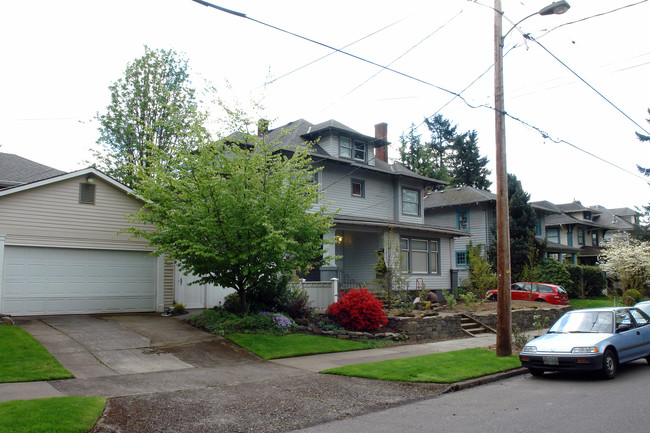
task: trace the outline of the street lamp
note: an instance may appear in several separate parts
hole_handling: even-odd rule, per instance
[[[506,34],[502,36],[502,19],[501,0],[495,0],[495,75],[495,119],[496,161],[497,253],[497,274],[498,278],[497,297],[497,356],[510,356],[512,352],[511,331],[511,296],[510,292],[511,278],[508,187],[506,162],[504,94],[503,87],[503,49],[505,37],[517,26],[526,19],[536,15],[564,14],[571,6],[565,1],[557,1],[526,17],[515,24]]]

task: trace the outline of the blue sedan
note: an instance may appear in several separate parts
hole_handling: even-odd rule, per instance
[[[600,371],[603,377],[609,379],[614,378],[619,364],[643,358],[650,364],[650,316],[640,309],[633,307],[612,307],[569,311],[559,319],[546,334],[527,343],[519,357],[523,366],[529,369],[530,373],[535,376],[540,376],[546,371],[576,371],[583,370]]]

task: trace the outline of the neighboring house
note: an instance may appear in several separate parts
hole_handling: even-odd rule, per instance
[[[431,225],[454,228],[466,232],[470,236],[454,239],[452,268],[457,270],[460,283],[468,277],[468,262],[467,247],[470,242],[475,246],[481,244],[485,253],[493,241],[492,227],[496,224],[496,195],[488,191],[469,187],[460,187],[432,192],[425,198],[425,223]]]
[[[92,167],[67,174],[13,155],[0,154],[0,179],[16,183],[0,191],[0,313],[14,315],[35,315],[151,311],[162,311],[173,303],[174,289],[173,264],[150,254],[152,250],[144,240],[132,239],[127,233],[118,233],[130,225],[125,217],[139,210],[143,202],[132,195],[130,189]],[[22,175],[16,172],[14,163],[36,169]]]
[[[35,162],[13,154],[4,153],[0,152],[0,190],[5,188],[17,186],[36,181],[45,179],[63,174],[64,172]]]
[[[570,257],[570,261],[575,264],[595,265],[606,235],[611,230],[622,230],[629,231],[632,227],[626,227],[622,224],[612,223],[611,213],[602,207],[585,207],[578,200],[571,203],[552,205],[557,212],[548,216],[545,222],[547,244],[549,255],[553,255],[560,261],[564,261],[566,257]],[[552,204],[546,202],[537,202],[546,204],[547,206]]]
[[[426,224],[424,217],[424,196],[426,188],[445,182],[419,175],[396,163],[389,164],[387,157],[387,125],[383,123],[375,126],[375,136],[364,135],[334,120],[316,124],[301,119],[278,128],[260,131],[267,141],[278,140],[278,147],[289,149],[293,146],[304,146],[313,141],[312,158],[315,165],[322,168],[316,179],[324,195],[323,202],[332,211],[338,211],[334,216],[335,225],[325,237],[335,242],[325,247],[324,256],[331,259],[329,264],[313,270],[305,279],[312,281],[327,281],[337,277],[343,288],[365,285],[373,289],[377,289],[375,267],[378,262],[377,251],[383,251],[388,258],[388,264],[401,267],[409,289],[415,289],[423,284],[430,289],[450,289],[453,285],[451,269],[454,258],[454,238],[468,235],[464,231]]]
[[[608,209],[599,205],[589,207],[595,211],[593,216],[594,221],[604,226],[607,230],[604,234],[604,240],[606,241],[618,236],[628,236],[640,223],[640,217],[642,214],[629,208],[624,208]]]

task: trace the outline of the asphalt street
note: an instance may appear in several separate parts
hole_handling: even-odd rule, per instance
[[[568,432],[574,433],[615,431],[636,432],[648,432],[648,397],[650,393],[650,368],[645,359],[621,366],[617,377],[613,380],[602,380],[592,375],[558,374],[547,374],[538,379],[528,374],[454,393],[344,420],[332,422],[297,431],[307,433],[332,432],[342,433],[425,432],[465,433],[470,432],[493,433],[525,432],[529,433]]]

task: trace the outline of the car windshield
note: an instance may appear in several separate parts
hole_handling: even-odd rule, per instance
[[[612,312],[594,311],[585,311],[583,312],[574,312],[563,315],[549,330],[550,333],[613,333],[613,316]]]

